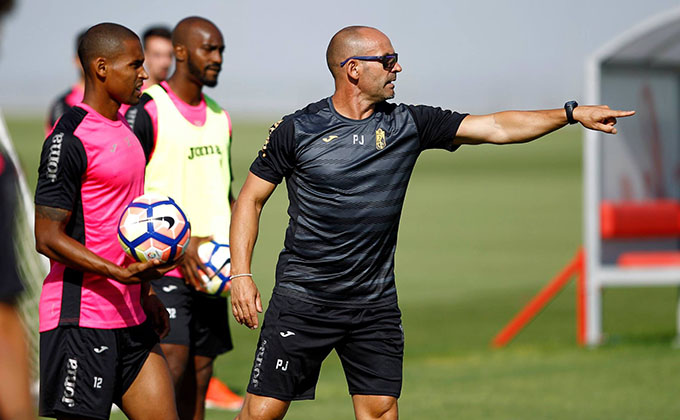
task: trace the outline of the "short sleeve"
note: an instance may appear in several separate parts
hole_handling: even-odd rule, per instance
[[[455,151],[458,147],[453,142],[461,122],[468,114],[462,114],[454,111],[444,110],[438,107],[434,107],[422,105],[406,105],[415,121],[420,141],[421,150],[432,149],[443,149],[451,151]]]
[[[272,125],[264,145],[250,168],[250,172],[259,177],[274,184],[280,184],[283,179],[291,174],[295,166],[295,131],[293,119],[284,119]]]
[[[35,197],[35,204],[39,205],[59,208],[73,211],[73,207],[79,197],[82,180],[87,168],[87,157],[83,146],[79,138],[72,134],[61,131],[57,127],[46,140],[43,145],[38,173],[38,179]]]
[[[148,163],[155,146],[155,137],[154,126],[149,112],[146,106],[155,106],[151,97],[151,96],[145,93],[138,104],[128,109],[125,116],[128,123],[142,146]]]

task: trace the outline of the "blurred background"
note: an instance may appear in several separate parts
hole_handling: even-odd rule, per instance
[[[680,417],[680,359],[674,344],[677,287],[606,289],[603,302],[604,345],[589,350],[576,344],[575,289],[571,282],[505,349],[491,349],[490,340],[573,256],[583,241],[582,130],[572,125],[532,144],[503,147],[481,146],[461,148],[457,153],[427,152],[419,159],[405,204],[396,259],[398,287],[406,337],[404,388],[400,404],[401,418],[432,419],[674,419]],[[397,77],[395,102],[431,104],[470,113],[488,113],[503,109],[561,108],[566,100],[585,101],[585,59],[600,46],[649,17],[680,7],[678,0],[616,1],[433,1],[348,1],[337,3],[314,1],[205,1],[189,3],[120,0],[115,2],[18,0],[13,12],[4,19],[0,49],[0,103],[30,189],[34,187],[48,104],[78,79],[74,62],[74,38],[79,31],[102,21],[120,22],[140,34],[151,24],[173,25],[187,15],[201,15],[214,21],[225,35],[226,49],[218,87],[205,91],[231,113],[234,127],[233,164],[238,189],[273,120],[332,93],[332,80],[325,64],[325,50],[330,37],[343,26],[360,24],[378,27],[390,37],[405,70]],[[351,404],[337,356],[332,355],[324,366],[314,402],[293,403],[287,419],[353,419]],[[266,302],[273,285],[274,268],[287,222],[285,186],[280,186],[264,210],[253,270]],[[231,322],[236,350],[217,359],[216,374],[234,390],[243,394],[248,380],[258,334]],[[231,418],[231,414],[209,410],[208,419]]]
[[[13,13],[5,20],[0,54],[0,106],[8,113],[42,111],[52,98],[76,80],[76,71],[72,63],[74,39],[77,33],[93,24],[105,21],[120,23],[141,34],[152,23],[174,24],[182,18],[193,14],[209,17],[222,29],[226,43],[225,61],[219,86],[212,92],[213,97],[236,116],[241,113],[276,117],[332,93],[331,78],[325,64],[325,50],[331,36],[342,27],[355,24],[376,26],[390,37],[404,67],[397,84],[397,100],[409,103],[428,103],[474,113],[510,108],[514,109],[559,107],[568,99],[582,99],[584,74],[582,60],[597,47],[645,18],[678,5],[678,0],[618,1],[613,0],[533,1],[467,1],[426,0],[415,3],[403,1],[359,1],[329,2],[305,0],[287,2],[271,1],[203,1],[187,3],[157,0],[102,2],[83,0],[48,1],[24,0],[18,2]]]

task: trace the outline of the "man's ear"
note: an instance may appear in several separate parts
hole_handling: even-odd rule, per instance
[[[356,60],[351,60],[346,63],[345,68],[346,75],[351,79],[354,80],[358,80],[360,73],[360,69]]]
[[[108,64],[107,60],[103,57],[97,57],[93,62],[94,70],[96,75],[100,78],[105,78],[107,74],[108,70]]]
[[[176,60],[179,61],[185,61],[187,58],[187,51],[185,46],[181,44],[177,44],[179,45],[174,46],[174,55]]]

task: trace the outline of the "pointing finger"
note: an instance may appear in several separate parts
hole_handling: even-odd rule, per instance
[[[633,110],[624,111],[620,110],[615,110],[608,113],[608,115],[612,117],[626,117],[631,116],[635,114],[635,111]]]

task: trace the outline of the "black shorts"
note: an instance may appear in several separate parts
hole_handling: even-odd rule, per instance
[[[229,325],[228,304],[226,298],[211,296],[197,291],[185,284],[184,279],[167,276],[151,282],[153,289],[168,311],[170,320],[170,333],[160,342],[166,344],[176,344],[188,346],[192,354],[214,358],[219,355],[228,352],[233,348]]]
[[[55,417],[59,414],[75,415],[99,419],[109,419],[112,402],[121,405],[122,396],[133,383],[152,349],[159,341],[149,321],[138,326],[116,329],[97,329],[72,326],[58,327],[40,334],[40,380],[39,415],[45,417]]]
[[[341,359],[350,395],[383,395],[399,397],[401,392],[404,339],[400,311],[396,304],[374,308],[337,308],[309,303],[285,296],[274,294],[269,302],[256,352],[252,373],[247,391],[252,394],[270,397],[285,401],[313,399],[322,362],[334,348]]]

